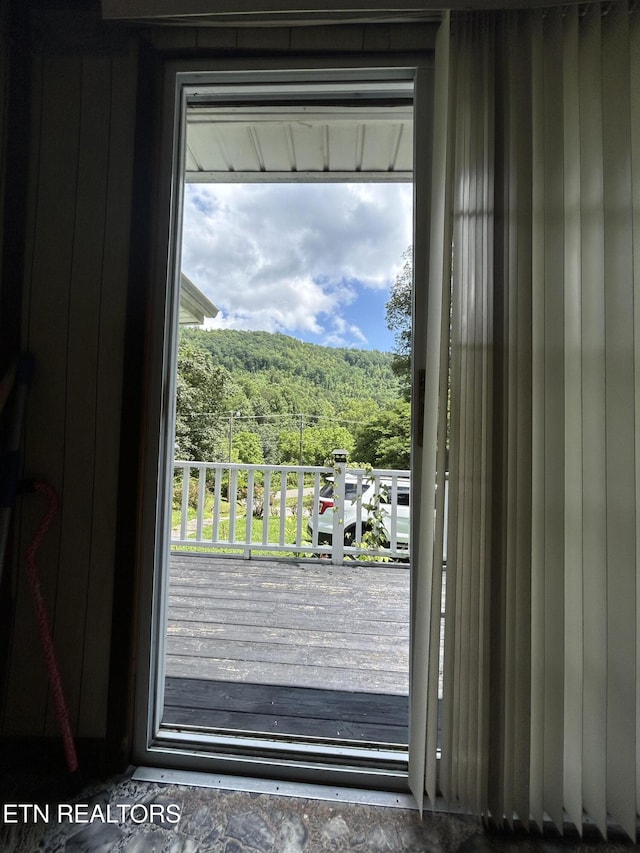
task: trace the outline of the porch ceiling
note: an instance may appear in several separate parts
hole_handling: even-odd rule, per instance
[[[362,181],[411,181],[413,152],[412,135],[412,110],[410,105],[325,106],[316,104],[286,107],[282,112],[270,108],[223,108],[200,107],[190,110],[187,122],[186,178],[187,182]]]

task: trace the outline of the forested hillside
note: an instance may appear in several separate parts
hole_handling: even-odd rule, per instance
[[[281,334],[253,331],[182,329],[179,346],[177,396],[176,453],[180,458],[216,460],[250,462],[321,464],[334,447],[346,447],[358,461],[395,466],[408,458],[408,404],[402,400],[399,382],[392,369],[393,355],[381,352],[325,347],[303,342]],[[372,438],[372,429],[386,444],[385,459],[376,458],[378,441]]]
[[[182,333],[183,340],[197,342],[211,354],[215,363],[230,372],[235,380],[253,393],[256,387],[274,385],[274,390],[270,395],[270,408],[274,411],[305,411],[319,400],[337,405],[355,397],[372,399],[383,404],[398,397],[398,381],[392,370],[393,356],[386,352],[326,347],[300,341],[288,335],[258,331],[184,329]]]

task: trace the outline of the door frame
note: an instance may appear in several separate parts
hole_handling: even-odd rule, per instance
[[[162,122],[151,281],[162,285],[152,287],[146,351],[145,427],[139,512],[139,594],[133,755],[135,763],[177,769],[208,771],[391,790],[408,790],[408,762],[396,762],[382,750],[358,750],[339,746],[323,748],[269,741],[267,737],[227,736],[214,737],[197,733],[167,733],[162,731],[164,668],[164,639],[166,632],[167,565],[170,518],[166,496],[171,474],[171,454],[166,452],[173,432],[173,406],[179,296],[181,206],[183,195],[183,165],[187,102],[202,86],[215,84],[219,86],[286,85],[303,81],[310,88],[323,82],[364,83],[414,81],[414,272],[413,359],[414,383],[424,368],[424,340],[430,224],[431,138],[433,90],[433,53],[426,51],[410,58],[406,54],[370,57],[361,55],[322,60],[315,58],[173,61],[165,65],[162,105]],[[420,448],[418,442],[420,414],[414,404],[412,431],[412,574],[419,547]],[[412,634],[416,617],[411,596]]]

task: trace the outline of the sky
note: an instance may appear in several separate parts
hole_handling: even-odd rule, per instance
[[[388,183],[366,184],[301,183],[297,184],[187,184],[185,192],[182,256],[182,270],[216,305],[221,311],[207,327],[262,330],[285,333],[301,340],[327,345],[392,351],[394,338],[385,326],[385,307],[390,287],[403,266],[402,255],[412,241],[412,189],[410,184]]]

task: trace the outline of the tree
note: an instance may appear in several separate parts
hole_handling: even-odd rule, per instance
[[[342,402],[340,409],[340,414],[338,422],[344,425],[353,432],[357,429],[359,425],[366,423],[370,418],[372,412],[377,411],[380,407],[378,403],[371,398],[361,399],[363,398],[353,399],[346,398]]]
[[[249,464],[260,464],[264,463],[264,458],[262,444],[259,436],[254,432],[246,430],[237,432],[233,436],[233,440],[232,457],[234,462]]]
[[[395,340],[394,359],[392,367],[394,372],[401,380],[404,398],[408,401],[411,395],[411,366],[412,326],[413,252],[410,245],[403,254],[404,265],[391,288],[390,297],[386,305],[386,323],[389,330],[395,332]]]
[[[383,410],[358,430],[352,457],[360,463],[368,463],[377,468],[408,469],[410,464],[411,428],[411,407],[409,401],[399,400],[389,409]]]
[[[176,458],[197,461],[210,461],[216,459],[226,434],[226,422],[223,417],[225,406],[225,397],[233,386],[230,376],[224,368],[215,365],[209,352],[194,342],[181,338],[178,350],[178,362],[176,386],[176,409],[175,450]]]
[[[350,452],[354,445],[354,438],[350,431],[343,426],[336,425],[314,426],[304,428],[302,435],[302,464],[317,465],[322,465],[332,458],[332,452],[336,449],[345,449]],[[282,463],[297,464],[300,458],[300,430],[285,430],[280,433],[279,440],[280,458]]]

